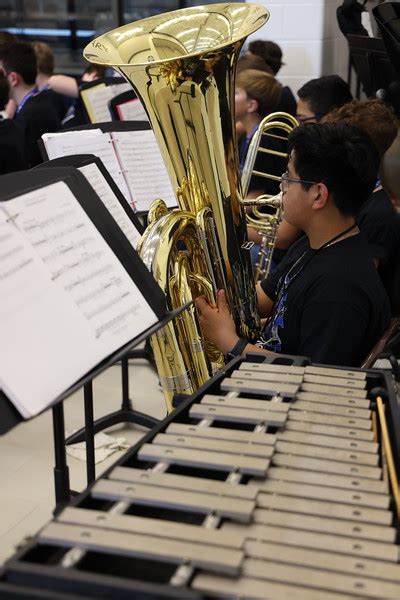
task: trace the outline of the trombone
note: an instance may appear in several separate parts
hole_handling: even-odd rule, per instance
[[[252,175],[279,182],[281,177],[275,174],[262,172],[254,169],[257,156],[259,152],[276,156],[287,159],[287,152],[261,146],[263,137],[267,137],[285,142],[293,129],[298,126],[298,122],[292,115],[282,112],[274,112],[264,118],[260,124],[250,143],[241,178],[243,194],[242,204],[246,207],[252,206],[252,213],[246,212],[246,221],[248,226],[253,228],[262,236],[260,248],[254,270],[254,278],[256,282],[266,277],[270,270],[273,251],[275,245],[278,226],[282,216],[282,197],[281,192],[275,196],[264,194],[255,199],[245,200]],[[259,210],[266,205],[274,210],[272,214],[265,214]]]

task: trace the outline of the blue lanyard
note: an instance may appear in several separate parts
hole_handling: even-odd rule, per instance
[[[259,124],[257,124],[253,129],[250,134],[250,135],[245,138],[241,143],[239,149],[239,160],[240,172],[242,173],[246,158],[249,146],[252,139],[252,138],[257,130],[258,130]]]
[[[28,100],[32,97],[38,94],[38,89],[39,88],[35,87],[23,97],[22,101],[19,104],[16,110],[16,114],[18,114],[22,109]]]

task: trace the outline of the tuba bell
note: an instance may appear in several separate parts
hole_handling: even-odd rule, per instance
[[[216,302],[216,290],[225,288],[238,333],[252,341],[257,338],[260,326],[241,194],[236,137],[234,123],[234,78],[238,56],[245,39],[267,21],[269,14],[263,6],[245,3],[233,3],[192,7],[147,18],[118,28],[95,39],[85,48],[84,55],[88,61],[114,67],[131,84],[147,113],[176,193],[179,209],[169,212],[160,200],[151,210],[151,221],[141,241],[139,253],[166,295],[167,308],[173,310],[203,293],[212,304]],[[190,394],[207,381],[214,371],[223,365],[223,357],[217,349],[203,342],[196,308],[192,306],[172,323],[152,337],[153,350],[168,409],[172,409],[172,398],[175,393]]]

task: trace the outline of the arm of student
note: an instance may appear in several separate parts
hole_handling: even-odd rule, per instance
[[[77,98],[79,94],[79,89],[78,84],[75,78],[70,76],[62,75],[52,75],[49,79],[48,83],[51,89],[56,92],[70,97]]]
[[[196,297],[196,305],[201,315],[200,320],[203,333],[207,339],[213,343],[225,354],[229,353],[239,340],[235,325],[231,315],[224,290],[219,290],[217,307],[213,307],[209,304],[204,296]],[[248,343],[243,352],[260,352],[266,354],[271,354],[270,352],[263,350],[252,344]]]

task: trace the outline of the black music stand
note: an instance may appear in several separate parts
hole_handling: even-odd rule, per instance
[[[126,83],[126,80],[122,77],[119,76],[115,77],[111,76],[102,77],[88,82],[82,82],[79,88],[79,96],[83,106],[84,112],[89,123],[91,122],[89,114],[85,103],[82,97],[81,92],[96,87],[100,85],[104,85],[107,87],[113,85],[120,85]]]
[[[68,437],[66,441],[67,445],[84,441],[88,429],[93,428],[93,435],[112,426],[122,423],[133,423],[147,428],[151,428],[158,423],[158,419],[134,409],[129,394],[129,383],[128,364],[129,358],[142,358],[147,359],[150,365],[155,369],[155,363],[147,336],[144,348],[132,350],[121,358],[122,384],[122,399],[121,408],[94,421],[90,416],[90,409],[85,401],[85,426]],[[136,215],[131,209],[100,159],[93,155],[72,155],[48,161],[39,165],[36,169],[55,167],[72,167],[78,169],[87,165],[94,164],[101,173],[129,219],[141,235],[145,231]]]
[[[137,99],[137,96],[133,89],[132,90],[128,90],[117,95],[109,101],[109,109],[114,121],[122,121],[118,107],[119,106],[126,103]]]
[[[60,508],[70,498],[69,473],[66,460],[63,400],[80,388],[84,386],[85,406],[85,414],[87,422],[86,437],[88,463],[87,468],[88,483],[95,479],[94,454],[94,441],[92,383],[93,379],[111,365],[120,360],[134,347],[163,326],[188,306],[172,313],[166,312],[164,295],[125,237],[83,175],[72,167],[55,167],[37,169],[3,176],[0,201],[6,201],[61,181],[66,184],[98,231],[100,237],[104,238],[120,262],[143,296],[143,301],[148,303],[154,313],[157,320],[154,324],[141,332],[122,347],[106,356],[85,375],[63,392],[41,411],[51,407],[53,411],[53,417],[55,452],[55,479],[56,509]],[[0,399],[0,435],[25,420],[6,395],[1,392]]]
[[[389,86],[397,77],[390,60],[384,43],[381,38],[376,38],[349,34],[347,37],[349,45],[349,49],[351,60],[364,91],[367,96],[375,96],[378,90],[387,90]]]

